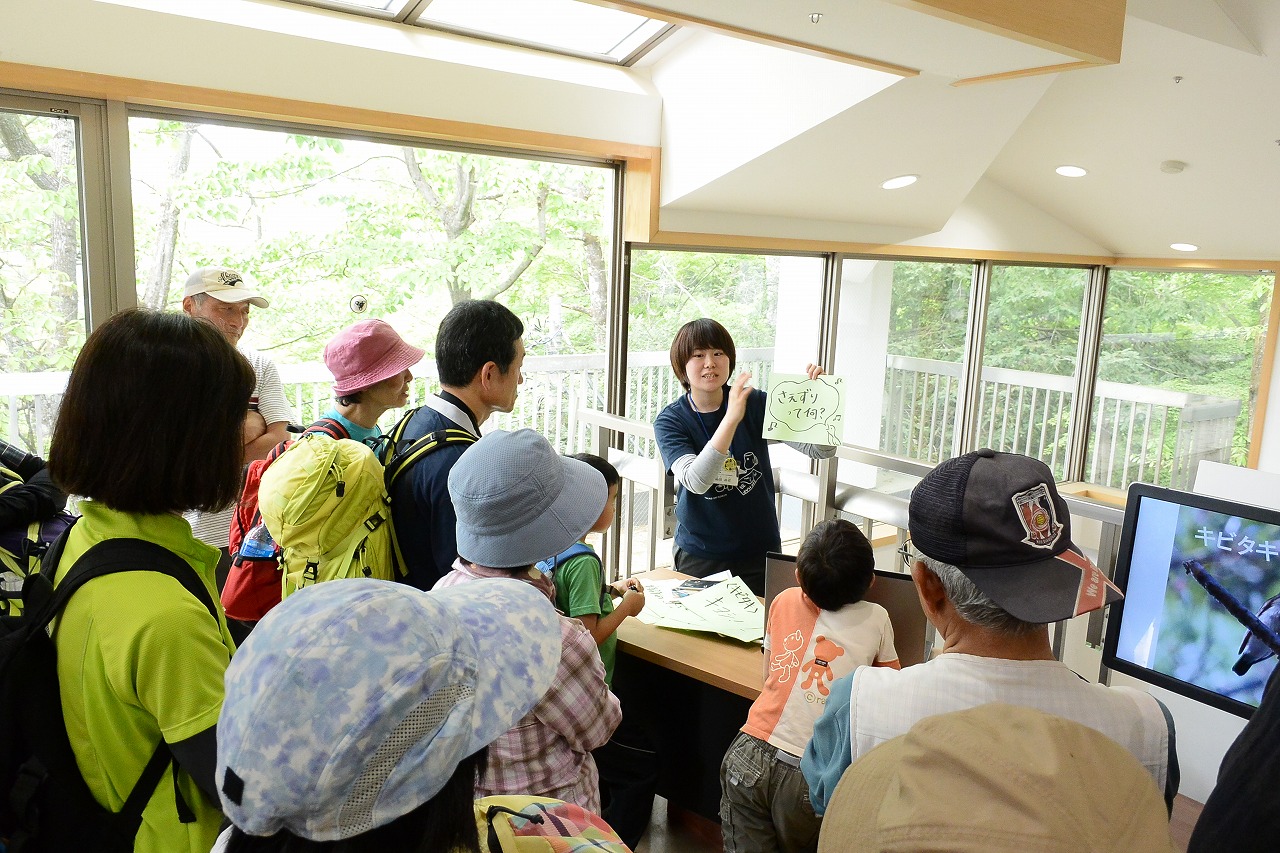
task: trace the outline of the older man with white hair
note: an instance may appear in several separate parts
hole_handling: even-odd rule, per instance
[[[237,347],[253,367],[257,380],[244,421],[244,464],[264,458],[273,447],[287,437],[287,425],[294,417],[284,393],[281,378],[274,362],[254,350],[239,345],[249,322],[250,307],[267,308],[270,303],[237,271],[229,268],[207,267],[198,269],[188,277],[183,293],[182,308],[186,314],[207,321],[217,328],[232,345]],[[219,512],[189,512],[187,518],[197,539],[222,550],[217,576],[219,589],[224,585],[230,561],[228,550],[230,525],[235,509],[234,505]]]
[[[909,507],[909,528],[917,555],[910,563],[922,607],[944,642],[942,652],[931,661],[901,670],[862,667],[832,684],[830,697],[801,763],[816,813],[823,813],[844,770],[874,747],[906,733],[922,718],[996,702],[1035,708],[1091,727],[1127,748],[1151,774],[1170,806],[1179,781],[1172,719],[1162,705],[1145,691],[1089,683],[1054,657],[1046,625],[1094,610],[1122,597],[1120,592],[1071,541],[1070,516],[1048,467],[1035,458],[983,449],[939,463],[913,490]]]

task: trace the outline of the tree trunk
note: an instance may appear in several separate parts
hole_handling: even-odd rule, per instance
[[[160,216],[155,243],[145,283],[142,304],[147,307],[158,310],[163,309],[166,305],[172,273],[179,227],[180,215],[175,199],[175,191],[187,172],[189,166],[193,138],[197,129],[197,125],[185,124],[179,133],[179,144],[172,161],[164,197],[160,205]]]
[[[494,287],[483,294],[482,299],[493,299],[511,288],[520,278],[541,252],[547,241],[547,208],[550,190],[549,186],[544,183],[539,186],[537,204],[538,243],[522,248],[520,256],[502,279]]]
[[[10,351],[26,369],[39,371],[48,368],[50,359],[59,357],[77,343],[84,330],[77,270],[80,253],[79,226],[79,207],[77,201],[75,214],[69,217],[50,212],[48,220],[51,277],[49,305],[55,314],[46,335],[37,347],[29,338],[9,342]],[[30,137],[19,114],[0,113],[0,138],[8,151],[4,158],[14,161],[43,154],[52,161],[54,168],[48,171],[28,170],[26,175],[38,189],[52,197],[75,188],[76,165],[75,126],[70,119],[55,119],[53,138],[49,150],[41,150]],[[56,415],[56,406],[40,405],[33,399],[22,407],[26,430],[22,438],[30,447],[41,450],[39,437],[50,435]],[[44,318],[33,318],[34,327]],[[60,205],[52,204],[53,211],[61,209]]]
[[[608,285],[608,268],[600,238],[593,233],[583,232],[583,238],[587,277],[587,288],[589,303],[588,315],[592,321],[597,348],[604,349],[608,317],[607,307]]]

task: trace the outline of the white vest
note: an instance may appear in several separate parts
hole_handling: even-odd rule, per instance
[[[946,652],[927,663],[898,671],[883,668],[861,667],[854,676],[850,706],[850,734],[852,761],[884,742],[905,733],[921,718],[996,702],[1030,707],[1078,722],[1103,733],[1129,750],[1151,774],[1164,793],[1168,769],[1169,730],[1163,713],[1155,699],[1145,692],[1125,687],[1109,687],[1084,681],[1059,661],[1015,661]]]

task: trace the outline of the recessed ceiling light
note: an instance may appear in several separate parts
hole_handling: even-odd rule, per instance
[[[1063,165],[1056,168],[1056,173],[1065,177],[1082,177],[1087,175],[1087,171],[1082,167],[1071,165]]]
[[[905,175],[892,178],[883,182],[881,185],[883,189],[893,189],[902,188],[914,184],[920,176],[914,175]]]
[[[1177,251],[1186,252],[1194,252],[1199,250],[1199,246],[1189,243],[1175,243],[1170,244],[1170,248]]]

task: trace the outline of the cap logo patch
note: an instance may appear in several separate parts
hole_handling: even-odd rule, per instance
[[[1027,535],[1023,542],[1038,548],[1050,549],[1057,543],[1064,526],[1057,520],[1055,510],[1047,484],[1041,483],[1032,488],[1014,495],[1012,499],[1020,521]]]
[[[243,284],[242,278],[236,273],[232,271],[222,271],[219,275],[219,279],[221,284],[228,287],[233,287]]]

